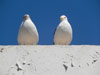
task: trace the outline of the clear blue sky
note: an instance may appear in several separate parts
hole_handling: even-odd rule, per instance
[[[42,45],[51,45],[53,41],[53,34],[55,29],[58,25],[60,21],[59,17],[64,14],[65,15],[67,16],[70,23],[72,27],[73,31],[73,39],[71,44],[78,45],[76,44],[82,45],[87,44],[96,45],[100,45],[100,0],[0,0],[0,45],[16,45],[17,43],[17,36],[21,22],[22,22],[22,18],[24,14],[28,14],[30,15],[33,22],[35,23],[39,33],[39,44]]]

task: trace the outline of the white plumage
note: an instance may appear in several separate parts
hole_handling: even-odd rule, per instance
[[[60,23],[56,29],[54,36],[54,44],[57,45],[69,45],[71,43],[72,39],[72,30],[71,26],[68,21],[66,16],[64,15],[63,14],[60,18],[61,22]]]
[[[21,45],[34,45],[38,44],[39,39],[38,32],[35,26],[35,25],[30,18],[30,16],[26,14],[25,16],[24,14],[23,20],[21,26],[19,30],[18,37],[18,44]]]

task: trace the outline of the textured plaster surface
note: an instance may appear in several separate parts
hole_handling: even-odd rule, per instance
[[[20,45],[22,46],[0,46],[0,75],[100,75],[100,46],[92,46],[86,45],[68,46],[52,45],[46,46],[48,45],[38,46],[24,46]]]

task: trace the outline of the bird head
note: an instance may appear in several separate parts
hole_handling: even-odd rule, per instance
[[[30,18],[31,17],[27,14],[26,14],[23,16],[23,20],[26,20]]]
[[[67,17],[64,15],[63,14],[60,18],[60,21],[67,20]]]

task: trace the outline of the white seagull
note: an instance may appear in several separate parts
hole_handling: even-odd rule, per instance
[[[19,31],[17,41],[18,39],[18,44],[21,45],[37,45],[39,40],[39,37],[38,32],[35,25],[32,21],[29,15],[27,14],[25,15],[24,15],[22,23],[20,28]]]
[[[53,43],[56,45],[69,45],[71,43],[72,39],[72,29],[70,23],[68,21],[67,17],[64,15],[63,14],[60,18],[61,22],[60,23],[56,29],[54,35],[54,39]]]

